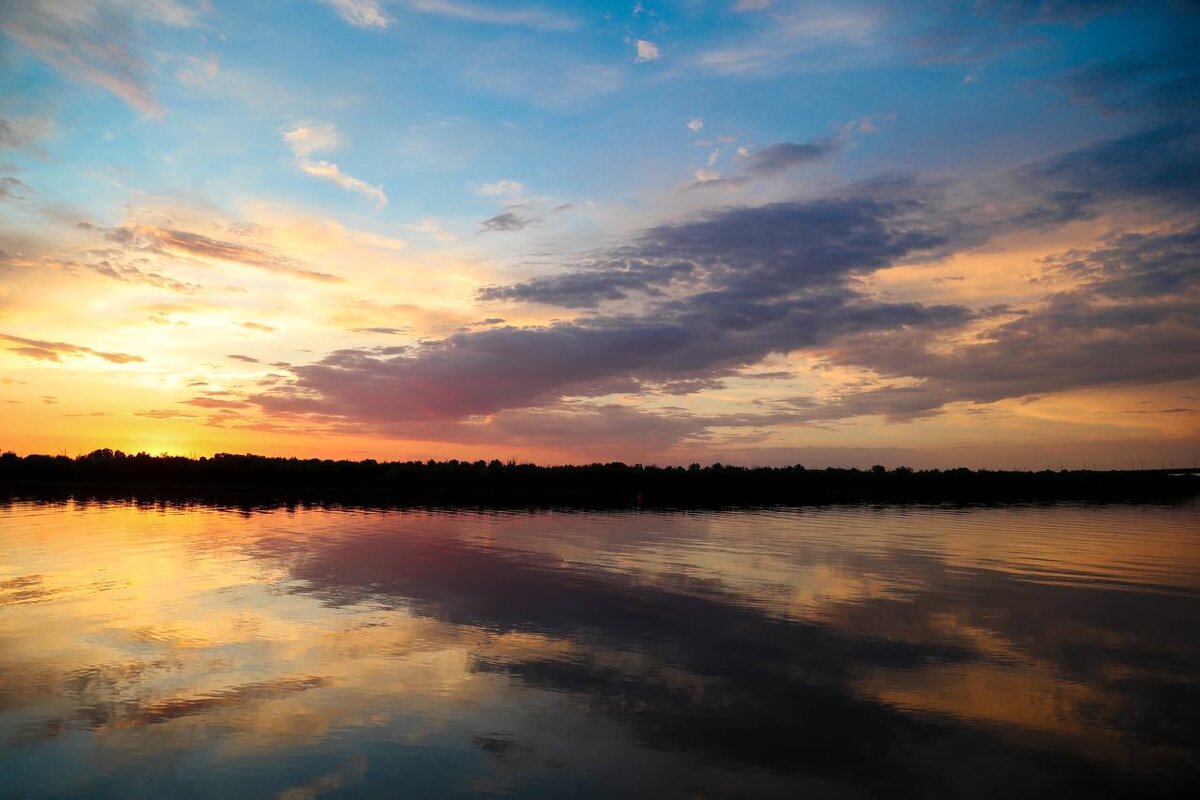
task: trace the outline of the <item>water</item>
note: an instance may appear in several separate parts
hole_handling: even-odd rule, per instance
[[[526,797],[798,797],[1191,795],[1200,784],[1200,508],[1127,506],[951,509],[855,507],[715,513],[504,513],[279,509],[251,513],[196,506],[16,502],[0,508],[0,795],[18,797],[448,797],[499,794]]]

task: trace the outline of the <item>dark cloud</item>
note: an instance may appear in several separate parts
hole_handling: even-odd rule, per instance
[[[862,195],[803,202],[785,202],[753,207],[734,207],[711,212],[691,222],[654,228],[643,234],[634,245],[621,252],[661,263],[690,263],[710,287],[744,298],[776,296],[806,288],[839,284],[848,274],[869,272],[946,243],[944,235],[924,220],[912,218],[924,201],[916,198],[876,199]]]
[[[911,43],[923,61],[935,63],[964,63],[979,62],[1019,47],[1027,47],[1042,40],[1044,25],[1065,25],[1081,26],[1107,14],[1123,11],[1129,4],[1115,0],[948,0],[939,4],[937,13],[914,19],[917,31]],[[1184,10],[1180,17],[1187,19],[1186,1],[1171,4]],[[920,15],[925,9],[924,5],[912,4]]]
[[[1128,201],[1154,201],[1173,211],[1200,207],[1200,127],[1181,123],[1171,123],[1105,142],[1016,170],[1013,175],[1021,185],[1040,200],[1033,213],[1015,217],[1013,222],[1034,224],[1039,213],[1050,224],[1086,217],[1100,207]]]
[[[0,333],[0,338],[16,344],[7,349],[21,355],[38,360],[59,362],[64,355],[72,356],[91,355],[113,363],[120,364],[146,361],[143,357],[124,353],[99,351],[88,347],[68,343],[33,339]]]
[[[230,359],[248,363],[252,363],[256,364],[261,363],[259,359],[245,355],[239,354],[230,354],[225,357]]]
[[[511,232],[521,230],[538,221],[534,218],[519,217],[515,212],[505,212],[484,220],[480,223],[482,232]]]
[[[984,0],[976,4],[979,11],[1009,24],[1056,22],[1066,22],[1076,24],[1084,23],[1104,14],[1120,10],[1128,5],[1120,0]]]
[[[273,413],[310,414],[399,431],[423,425],[445,425],[528,409],[549,409],[567,399],[620,393],[669,394],[711,390],[769,355],[819,347],[831,363],[874,370],[883,379],[831,399],[796,398],[775,416],[750,425],[817,422],[864,414],[904,420],[938,412],[948,402],[980,403],[1089,386],[1175,380],[1200,375],[1195,341],[1200,330],[1195,285],[1198,228],[1179,222],[1152,233],[1120,235],[1084,252],[1066,253],[1045,268],[1085,282],[1073,290],[1050,295],[1034,308],[984,308],[892,302],[866,295],[858,280],[889,266],[963,252],[1002,234],[1057,225],[1129,207],[1183,220],[1200,205],[1200,150],[1194,128],[1169,124],[999,174],[994,181],[926,184],[897,178],[857,184],[830,198],[715,209],[683,222],[650,228],[626,244],[594,254],[563,273],[481,291],[483,300],[526,301],[597,310],[567,323],[471,330],[401,348],[340,350],[311,365],[293,367],[294,380],[250,399]],[[978,340],[950,342],[944,333],[961,335],[968,322],[988,323]],[[721,421],[692,419],[673,435],[697,436]]]
[[[916,215],[927,200],[914,197],[874,199],[862,195],[844,198],[727,208],[714,211],[688,222],[651,228],[628,246],[613,250],[573,271],[509,286],[487,287],[480,292],[480,299],[541,302],[566,307],[594,307],[602,301],[621,299],[636,291],[656,295],[663,286],[688,281],[693,291],[701,287],[727,294],[730,301],[782,296],[802,289],[838,285],[850,274],[870,272],[910,256],[946,244],[946,234]],[[709,297],[698,302],[712,304],[717,298]]]
[[[1091,105],[1105,112],[1118,114],[1141,113],[1173,119],[1184,117],[1195,118],[1200,111],[1200,58],[1193,47],[1186,46],[1157,52],[1134,53],[1118,59],[1091,62],[1072,69],[1048,83],[1052,88],[1058,88],[1074,100]]]
[[[586,396],[638,390],[645,383],[718,378],[757,361],[771,352],[789,351],[859,331],[913,326],[957,325],[970,315],[959,307],[868,303],[843,292],[791,300],[759,301],[712,295],[697,298],[691,307],[679,307],[658,317],[606,318],[534,328],[506,327],[455,335],[390,354],[361,349],[336,351],[315,364],[295,367],[296,384],[254,399],[269,410],[325,413],[376,423],[465,418],[509,409],[544,405],[567,395]]]
[[[1087,292],[1114,300],[1154,299],[1192,290],[1200,279],[1200,224],[1148,233],[1123,233],[1111,237],[1100,246],[1089,250],[1072,250],[1050,259],[1046,264],[1049,270],[1088,280]]]
[[[6,201],[24,199],[25,195],[33,190],[30,187],[18,178],[10,176],[4,176],[0,178],[0,200]]]
[[[606,300],[620,300],[635,291],[657,293],[656,285],[687,277],[693,270],[691,263],[681,262],[665,265],[643,262],[622,262],[619,266],[574,272],[534,279],[524,283],[508,286],[488,286],[478,292],[478,299],[486,301],[506,301],[533,302],[568,307],[591,308]]]
[[[743,187],[755,178],[764,178],[779,175],[793,168],[824,160],[842,151],[846,141],[839,137],[825,137],[802,143],[782,142],[771,144],[747,156],[741,174],[724,177],[698,180],[684,187],[685,190],[730,188]]]
[[[825,159],[839,152],[843,146],[843,141],[834,136],[803,143],[782,142],[770,145],[751,154],[748,158],[747,171],[756,175],[771,175],[780,173],[795,167]]]
[[[828,419],[878,413],[893,419],[907,419],[935,413],[946,403],[964,400],[979,403],[1095,386],[1155,383],[1200,377],[1200,352],[1193,343],[1200,340],[1200,225],[1150,234],[1121,234],[1089,252],[1073,251],[1051,261],[1048,268],[1088,280],[1080,288],[1054,294],[1031,312],[982,332],[978,341],[946,353],[930,337],[852,337],[838,344],[832,355],[836,362],[869,368],[888,376],[920,379],[918,385],[886,386],[846,396],[827,405],[801,404],[805,419]]]

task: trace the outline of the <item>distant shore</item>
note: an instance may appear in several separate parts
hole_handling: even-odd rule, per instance
[[[228,454],[197,458],[99,450],[82,457],[0,454],[0,496],[9,498],[148,499],[209,501],[251,506],[303,503],[390,507],[420,505],[519,507],[523,506],[701,508],[726,506],[807,505],[838,503],[989,503],[1075,501],[1098,502],[1174,502],[1200,494],[1200,473],[1195,469],[1119,471],[1070,470],[1029,472],[957,469],[939,470],[830,468],[709,466],[663,467],[615,462],[549,467],[500,461],[384,462],[282,458]]]

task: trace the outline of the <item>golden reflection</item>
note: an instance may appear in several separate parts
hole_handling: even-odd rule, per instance
[[[881,705],[904,718],[949,721],[1011,741],[1148,771],[1181,758],[1177,745],[1133,745],[1121,721],[1137,719],[1137,682],[1181,680],[1170,665],[1195,663],[1194,646],[1171,634],[1200,581],[1194,509],[913,509],[842,509],[701,514],[509,514],[277,511],[243,514],[208,509],[77,503],[59,506],[15,505],[3,510],[12,532],[0,568],[0,737],[9,747],[36,748],[79,735],[113,767],[204,745],[214,758],[243,759],[325,745],[348,737],[378,737],[410,747],[464,747],[493,754],[492,769],[477,785],[509,788],[521,770],[539,768],[523,754],[611,718],[614,752],[638,753],[642,736],[686,757],[696,718],[758,726],[755,715],[783,713],[777,724],[799,736],[811,697],[836,697],[842,715]],[[279,785],[279,797],[303,798],[362,784],[366,757],[354,756]],[[1145,652],[1170,656],[1157,671],[1141,667]],[[1071,653],[1093,654],[1083,666],[1070,662]]]

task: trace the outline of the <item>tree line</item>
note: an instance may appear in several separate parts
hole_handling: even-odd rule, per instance
[[[662,466],[616,462],[550,466],[495,460],[398,461],[306,459],[223,453],[195,458],[101,449],[78,456],[0,453],[0,484],[9,494],[41,490],[104,493],[184,495],[238,494],[268,498],[393,504],[566,505],[618,507],[652,506],[791,505],[838,502],[1006,502],[1010,501],[1175,499],[1196,494],[1200,479],[1163,470],[1129,471],[1062,470],[1037,472],[954,469],[869,468],[744,467],[725,464]]]

